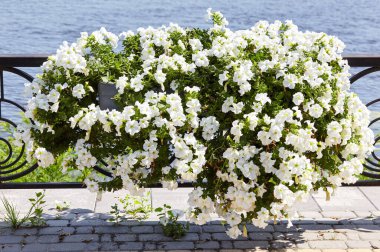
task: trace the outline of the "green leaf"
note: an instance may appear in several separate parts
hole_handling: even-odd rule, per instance
[[[162,212],[163,210],[163,208],[161,207],[159,207],[155,209],[155,212]]]

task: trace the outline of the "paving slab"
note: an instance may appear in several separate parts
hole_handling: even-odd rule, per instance
[[[187,202],[188,200],[188,194],[194,189],[190,188],[181,188],[177,190],[171,191],[167,189],[159,188],[153,188],[152,191],[153,206],[154,208],[159,207],[164,205],[162,204],[169,203],[174,208],[179,209],[186,210],[189,206]]]
[[[326,199],[326,193],[321,190],[317,193],[313,195],[314,199],[320,207],[321,207],[322,211],[374,211],[378,209],[375,206],[358,187],[341,187],[335,190],[334,195],[331,195],[331,198],[328,202]],[[380,205],[380,199],[379,202]]]
[[[377,210],[380,210],[380,187],[360,187],[360,190],[364,193],[368,200],[370,200],[372,204],[376,207]]]
[[[311,195],[310,194],[305,202],[298,202],[291,208],[295,210],[306,211],[311,211],[318,212],[322,209],[320,207]]]
[[[110,192],[103,192],[101,195],[99,200],[97,202],[96,200],[95,208],[95,212],[100,213],[106,213],[110,212],[111,208],[111,206],[118,202],[119,205],[119,198],[123,198],[129,193],[125,190],[118,190],[120,191]]]
[[[306,202],[298,203],[292,208],[299,211],[312,211],[316,212],[323,211],[363,211],[367,212],[374,211],[379,211],[380,207],[380,187],[343,187],[337,189],[335,195],[332,196],[330,201],[326,201],[326,194],[322,191],[309,197]],[[69,202],[72,209],[76,209],[76,212],[89,212],[94,211],[100,213],[106,213],[110,211],[110,206],[118,202],[118,198],[126,196],[128,192],[124,190],[113,192],[107,192],[103,193],[100,201],[96,201],[97,195],[85,189],[50,189],[45,191],[46,195],[45,197],[47,204],[47,209],[54,209],[56,204],[56,200]],[[152,194],[152,203],[153,207],[161,206],[165,203],[170,204],[176,208],[185,210],[188,206],[187,202],[188,194],[193,189],[189,188],[181,188],[175,191],[159,188],[155,188],[150,190]],[[14,203],[22,212],[26,212],[25,202],[28,202],[28,199],[33,196],[36,190],[29,189],[27,190],[2,190],[1,194],[5,196]],[[4,209],[0,205],[0,211]]]
[[[65,201],[69,203],[71,209],[78,209],[79,212],[81,208],[90,211],[94,211],[95,205],[96,194],[89,191],[85,189],[49,189],[45,191],[45,196],[46,206],[45,208],[47,213],[56,213],[55,206],[56,208],[56,201]],[[29,209],[30,204],[28,199],[35,196],[35,192],[40,192],[44,190],[26,189],[6,189],[0,191],[0,197],[4,196],[13,203],[15,204],[20,213],[26,213]],[[0,211],[4,211],[3,205],[0,203]]]

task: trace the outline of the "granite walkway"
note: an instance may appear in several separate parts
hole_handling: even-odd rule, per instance
[[[189,251],[193,250],[224,251],[282,250],[291,251],[380,251],[380,187],[345,187],[339,189],[330,201],[326,202],[324,192],[311,196],[307,202],[300,204],[295,207],[299,214],[299,218],[293,221],[294,227],[286,228],[286,223],[270,224],[266,229],[260,229],[253,226],[248,226],[248,237],[235,240],[230,239],[225,233],[225,227],[216,220],[202,226],[191,225],[188,234],[179,240],[174,240],[163,235],[156,216],[152,215],[148,220],[140,222],[132,220],[127,221],[118,226],[108,221],[110,206],[117,201],[116,197],[125,195],[125,192],[105,193],[100,201],[96,201],[96,195],[82,189],[67,189],[46,190],[46,212],[47,226],[37,228],[29,227],[13,230],[8,227],[4,223],[0,223],[0,251],[155,251]],[[152,189],[153,207],[157,207],[166,202],[177,208],[186,208],[187,192],[191,189],[181,189],[177,191],[167,191],[163,189]],[[26,210],[27,199],[33,195],[36,190],[2,190],[0,193],[16,204],[21,213]],[[55,210],[55,200],[66,201],[70,202],[70,209],[61,213]],[[4,211],[0,206],[1,218]]]

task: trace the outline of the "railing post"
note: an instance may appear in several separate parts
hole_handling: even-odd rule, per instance
[[[2,102],[4,98],[4,88],[3,79],[4,81],[3,76],[3,68],[0,64],[0,119],[2,116]]]

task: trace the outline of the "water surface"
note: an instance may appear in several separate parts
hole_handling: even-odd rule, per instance
[[[205,19],[206,9],[210,7],[222,11],[230,23],[230,28],[234,30],[250,28],[256,22],[260,20],[292,20],[302,30],[308,30],[324,32],[339,37],[347,45],[345,53],[380,53],[380,1],[373,1],[350,0],[340,1],[326,0],[312,1],[290,0],[286,1],[264,0],[205,1],[201,0],[184,1],[154,0],[125,1],[109,0],[74,0],[58,1],[36,0],[14,0],[8,1],[0,0],[0,54],[14,54],[53,53],[64,40],[74,42],[82,31],[91,32],[103,26],[117,34],[123,31],[134,30],[142,26],[159,26],[173,22],[182,26],[207,28],[211,25]],[[380,93],[379,74],[356,83],[353,88],[365,102],[378,98]],[[23,102],[22,92],[23,80],[6,74],[6,97]],[[7,114],[19,113],[11,108]],[[30,70],[33,74],[39,70]]]

